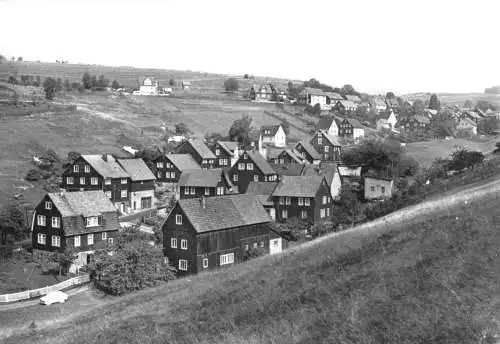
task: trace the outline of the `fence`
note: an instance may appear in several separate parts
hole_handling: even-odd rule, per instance
[[[72,278],[71,278],[60,283],[42,288],[15,293],[10,294],[0,295],[0,303],[12,302],[34,298],[42,296],[54,291],[56,291],[68,288],[72,286],[78,285],[86,283],[90,281],[90,275],[86,274]]]

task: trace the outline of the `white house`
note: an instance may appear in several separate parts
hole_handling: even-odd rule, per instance
[[[139,86],[139,90],[132,93],[135,95],[158,95],[159,93],[159,82],[150,77],[146,77],[143,81],[141,85]]]
[[[391,110],[389,114],[386,114],[380,117],[377,121],[377,130],[381,131],[384,127],[384,129],[394,130],[396,126],[397,120],[397,118],[393,111]]]
[[[323,91],[321,89],[317,89],[308,87],[301,91],[300,96],[305,99],[306,103],[312,106],[319,104],[322,110],[326,110],[330,109],[330,105],[328,104],[327,103],[327,94]]]
[[[474,121],[467,117],[462,117],[458,122],[456,129],[459,130],[464,130],[471,131],[469,132],[473,135],[477,135],[477,125]]]
[[[337,122],[333,116],[328,116],[330,117],[322,117],[318,123],[317,128],[319,130],[324,130],[330,135],[336,137],[339,135],[339,128]]]
[[[377,113],[385,112],[387,110],[387,106],[386,102],[382,99],[374,99],[372,103],[372,107],[376,110]]]
[[[262,144],[268,144],[272,145],[276,147],[286,147],[286,134],[281,124],[277,125],[265,126],[261,127],[260,133],[259,140]]]

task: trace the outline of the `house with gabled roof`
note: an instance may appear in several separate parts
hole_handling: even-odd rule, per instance
[[[129,194],[131,211],[140,211],[154,208],[157,201],[154,194],[156,177],[142,159],[136,159],[118,159],[118,162],[123,169],[130,175],[131,182],[129,185]]]
[[[116,160],[112,155],[108,154],[102,155],[82,155],[69,165],[62,174],[61,189],[65,190],[69,192],[79,191],[102,190],[122,213],[128,212],[130,205],[130,197],[129,192],[131,180],[131,176]]]
[[[335,107],[338,111],[343,112],[353,112],[357,110],[358,106],[358,104],[352,101],[348,100],[339,100],[335,105]]]
[[[375,109],[376,112],[379,113],[387,111],[387,107],[388,109],[386,102],[382,99],[378,98],[374,98],[372,101],[372,108]]]
[[[215,167],[216,156],[213,153],[203,141],[196,139],[190,139],[185,141],[178,146],[174,149],[174,153],[179,154],[190,154],[194,159],[200,166],[202,168],[206,169]]]
[[[202,170],[201,166],[195,161],[191,154],[160,154],[153,162],[153,167],[158,182],[167,183],[177,183],[179,179],[182,172],[190,170]]]
[[[265,160],[257,151],[244,151],[235,165],[231,168],[229,173],[232,183],[237,186],[240,193],[245,193],[250,181],[277,181],[277,174],[267,160]]]
[[[457,131],[465,132],[469,132],[470,135],[477,135],[477,123],[471,119],[467,117],[463,117],[458,120],[457,127],[456,126]]]
[[[303,158],[295,153],[292,149],[285,148],[287,149],[282,149],[279,153],[273,156],[268,156],[268,160],[270,163],[282,165],[300,164],[304,164],[305,162]]]
[[[329,135],[334,136],[338,136],[339,132],[339,128],[336,121],[334,116],[329,116],[327,117],[323,117],[319,120],[317,125],[316,128],[318,130],[322,130],[326,131]]]
[[[211,170],[192,170],[184,171],[181,175],[178,182],[179,194],[180,199],[206,197],[222,196],[231,193],[233,189],[233,186],[227,173],[221,169],[215,169]]]
[[[177,274],[181,276],[219,268],[229,267],[248,259],[255,253],[267,254],[273,253],[282,248],[282,242],[280,237],[270,229],[271,218],[255,195],[244,194],[214,197],[186,199],[179,200],[169,214],[162,227],[164,252],[170,264],[177,269]]]
[[[257,182],[251,181],[248,186],[247,191],[246,189],[246,194],[253,195],[257,198],[264,208],[268,213],[274,222],[276,218],[276,212],[273,201],[271,196],[278,183],[279,182]]]
[[[394,187],[394,183],[393,179],[376,176],[364,176],[364,200],[376,200],[390,198],[391,199]]]
[[[300,92],[299,96],[303,101],[305,103],[309,105],[314,107],[317,104],[319,104],[322,110],[326,110],[330,109],[330,105],[327,102],[327,97],[328,97],[327,93],[319,89],[307,87],[306,87]]]
[[[309,222],[313,224],[329,219],[333,214],[333,201],[328,184],[324,176],[282,176],[278,184],[271,195],[276,213],[276,222],[282,223],[292,218],[297,218],[300,220]]]
[[[278,176],[279,181],[280,177],[285,175],[288,176],[300,176],[307,165],[301,164],[291,164],[287,165],[275,164],[271,164],[272,167]]]
[[[353,138],[354,140],[358,140],[364,137],[365,135],[365,128],[357,119],[349,118],[344,118],[341,122],[339,129],[339,136]]]
[[[361,98],[357,95],[346,95],[344,96],[346,100],[351,101],[357,104],[361,103]]]
[[[134,95],[158,95],[159,91],[159,82],[152,77],[146,77],[141,81],[139,86],[139,90],[133,92]]]
[[[239,157],[239,147],[237,142],[229,141],[218,141],[210,148],[216,157],[215,166],[219,168],[226,168],[234,166]]]
[[[339,93],[333,92],[325,92],[327,98],[326,100],[329,111],[330,110],[334,109],[338,101],[344,100],[344,99]]]
[[[249,99],[253,101],[260,102],[269,102],[275,100],[276,96],[276,91],[272,85],[268,83],[267,83],[260,85],[252,85],[250,88],[249,95]]]
[[[342,164],[337,166],[337,170],[338,170],[341,182],[341,187],[344,189],[351,190],[356,192],[360,192],[363,186],[362,183],[362,166],[356,166],[346,165]]]
[[[268,144],[277,147],[286,147],[286,134],[281,124],[276,125],[262,126],[260,130],[260,134],[259,141],[263,144]]]
[[[341,161],[342,147],[337,137],[329,135],[326,131],[322,130],[318,130],[309,142],[314,147],[317,152],[321,154],[321,161]]]
[[[32,245],[34,253],[47,252],[61,252],[68,248],[77,252],[78,258],[69,271],[73,271],[77,268],[90,263],[92,254],[95,250],[113,242],[120,228],[118,220],[118,211],[105,193],[101,190],[94,190],[90,191],[83,191],[47,193],[35,208],[32,223]]]
[[[420,115],[417,115],[409,117],[408,116],[402,117],[398,120],[398,124],[400,132],[402,136],[411,137],[422,137],[427,133],[430,128],[430,120],[428,117]]]
[[[390,110],[390,111],[383,113],[377,121],[377,130],[388,129],[393,131],[396,127],[397,122],[397,118],[394,112],[395,111]]]
[[[339,199],[340,195],[342,183],[336,164],[328,163],[323,163],[319,165],[305,165],[301,173],[302,176],[324,176],[329,186],[330,192],[333,199]]]
[[[310,164],[319,164],[321,161],[321,155],[316,150],[314,146],[310,143],[306,141],[300,141],[295,145],[294,150],[299,156]]]

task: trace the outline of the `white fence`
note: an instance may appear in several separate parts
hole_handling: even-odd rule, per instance
[[[29,299],[39,297],[47,294],[51,292],[60,290],[65,289],[77,285],[86,283],[90,281],[90,278],[88,274],[74,277],[57,284],[33,290],[29,290],[21,292],[15,293],[10,294],[0,295],[0,303],[12,302],[16,301]]]

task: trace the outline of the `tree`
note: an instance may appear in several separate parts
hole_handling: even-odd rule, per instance
[[[120,87],[119,83],[115,80],[113,80],[112,84],[111,88],[112,86],[112,89],[116,89],[115,90],[120,88]]]
[[[239,87],[239,85],[238,81],[234,78],[230,78],[226,80],[225,79],[224,86],[225,90],[229,92],[233,92],[238,91]]]
[[[67,92],[71,91],[72,87],[71,89],[71,85],[68,79],[65,79],[64,84],[64,90]]]
[[[343,96],[348,95],[356,95],[357,93],[353,86],[349,84],[345,84],[341,89],[341,93]]]
[[[462,170],[466,168],[472,168],[478,164],[482,164],[484,160],[484,156],[482,152],[476,151],[469,151],[466,149],[460,149],[455,151],[451,154],[451,158],[449,164],[449,169],[454,170],[458,170],[458,171]]]
[[[175,80],[171,78],[169,81],[169,86],[175,86],[176,84]]]
[[[24,217],[22,213],[16,205],[12,204],[0,208],[0,245],[4,245],[10,242],[18,241],[23,239],[30,233],[24,221]]]
[[[432,94],[430,98],[429,105],[429,109],[434,109],[432,110],[440,111],[441,107],[441,106],[440,102],[436,94]]]
[[[210,145],[216,143],[216,142],[221,140],[224,138],[222,134],[214,132],[210,132],[212,133],[207,133],[204,137],[205,142]]]
[[[415,114],[418,114],[422,112],[425,108],[425,104],[423,100],[421,99],[417,99],[413,102],[412,109]]]
[[[85,72],[82,78],[82,82],[84,89],[91,89],[92,87],[92,79],[91,75],[87,72]]]
[[[182,135],[186,136],[190,134],[191,132],[190,130],[184,122],[181,122],[175,125],[175,133],[178,135]]]
[[[62,273],[67,274],[71,265],[75,262],[78,257],[76,251],[70,248],[66,248],[64,251],[60,252],[55,252],[49,257],[49,261],[53,262],[53,263],[57,264],[59,272],[59,276],[63,275],[62,274]]]
[[[56,81],[56,91],[58,92],[62,91],[63,87],[62,81],[61,78],[57,78]]]
[[[244,79],[248,79],[249,77],[249,75],[248,74],[244,74]]]
[[[17,84],[17,80],[15,76],[9,76],[8,81],[9,84]]]
[[[43,85],[45,96],[46,99],[51,100],[53,99],[55,94],[57,90],[57,82],[54,78],[50,77],[49,77],[47,78],[46,78],[43,84]]]
[[[244,115],[239,119],[234,121],[229,131],[229,138],[233,141],[237,141],[245,147],[246,147],[250,144],[251,140],[252,123],[252,119],[248,115]]]
[[[139,158],[143,159],[148,166],[152,166],[153,165],[153,161],[157,158],[162,154],[158,149],[149,148],[145,148],[141,150],[140,150],[135,153],[135,158]]]
[[[392,92],[387,92],[386,95],[386,99],[392,99],[396,98],[395,94]]]
[[[18,57],[17,60],[18,62],[22,62],[23,61],[23,57]]]
[[[38,74],[35,78],[36,79],[35,84],[35,86],[38,86],[36,87],[40,86],[41,82],[41,78]]]
[[[94,90],[96,89],[97,85],[97,77],[94,75],[92,75],[91,78],[91,89]]]
[[[473,105],[471,101],[470,100],[466,100],[464,103],[463,108],[468,109],[474,108],[473,107]]]
[[[352,226],[362,218],[361,203],[358,196],[357,192],[353,191],[348,188],[342,188],[341,191],[339,205],[337,212],[337,216],[339,217],[339,222],[342,223],[348,221]]]
[[[476,108],[477,108],[483,111],[487,111],[491,106],[489,102],[485,100],[478,100],[476,104]]]
[[[109,80],[104,77],[105,76],[101,74],[95,83],[95,87],[97,90],[101,90],[101,91],[106,89],[106,86],[107,88],[109,84]]]
[[[4,56],[0,54],[0,65],[3,61],[4,59],[5,61],[5,57]]]
[[[374,139],[366,141],[362,144],[354,146],[350,149],[346,149],[343,154],[342,157],[343,162],[348,165],[364,166],[368,169],[372,169],[376,172],[383,172],[393,167],[397,167],[403,153],[399,142],[391,140],[377,140]]]
[[[25,178],[28,181],[37,181],[41,179],[42,177],[40,171],[37,169],[32,169],[30,170],[29,170]]]
[[[497,132],[500,128],[500,124],[499,120],[494,117],[487,117],[482,119],[478,122],[477,129],[477,130],[479,134],[488,135],[492,135],[497,133]]]

